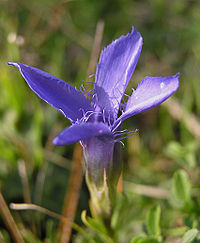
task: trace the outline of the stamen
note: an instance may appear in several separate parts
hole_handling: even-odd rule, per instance
[[[120,119],[118,123],[117,124],[117,126],[116,124],[112,130],[113,133],[121,124],[122,123]]]
[[[94,111],[90,111],[84,112],[84,110],[82,110],[83,112],[83,116],[80,120],[80,122],[85,122],[85,121],[87,118],[89,116],[92,114],[93,114]],[[89,115],[88,115],[88,114],[89,114]]]
[[[121,141],[117,141],[120,142],[122,144],[123,150],[125,146],[123,142]]]
[[[93,74],[89,75],[89,78],[96,76],[94,75],[96,74]]]
[[[80,108],[79,111],[82,111],[84,117],[85,113],[85,112],[83,108]]]
[[[88,99],[90,99],[92,94],[93,89],[92,89],[88,91],[86,90],[83,84],[81,84],[80,88],[80,92],[84,95],[86,95]]]
[[[125,92],[124,95],[125,96],[129,98],[130,98],[130,95],[126,94]]]
[[[110,118],[110,114],[109,112],[108,119],[108,124],[111,128],[112,127],[111,124],[111,120],[110,122],[111,116]]]
[[[124,96],[125,96],[129,98],[131,97],[129,95],[124,93],[124,95],[123,94],[122,98],[119,108],[121,112],[124,112],[124,110],[126,106],[127,102],[125,101]]]
[[[126,106],[126,104],[120,103],[119,110],[122,112],[124,112],[124,110]]]
[[[91,89],[87,92],[89,93],[93,94],[92,93],[94,90],[95,89]]]
[[[117,131],[113,132],[114,135],[118,133],[122,133],[127,131],[127,129],[123,129],[125,130]]]
[[[82,80],[82,82],[95,84],[95,82],[93,81],[88,81]],[[95,74],[91,75],[89,77],[95,76]]]
[[[95,109],[97,107],[98,101],[98,97],[97,93],[93,93],[91,99],[91,103],[94,107]]]
[[[92,115],[96,114],[100,116],[102,116],[102,112],[98,111],[87,111],[80,120],[80,122],[87,122],[88,120]]]
[[[86,116],[90,113],[93,113],[95,111],[86,111],[88,112],[84,113],[84,116]]]
[[[120,138],[115,139],[115,142],[120,141],[126,138],[132,137],[135,133],[139,131],[137,128],[136,130],[131,132],[134,134],[131,134],[131,135]],[[129,131],[129,133],[130,133],[130,132]],[[128,133],[127,132],[127,134],[128,134]]]
[[[105,109],[102,110],[102,115],[104,123],[106,123],[105,113]]]
[[[84,86],[83,85],[82,83],[80,87],[80,92],[84,94],[85,90]]]

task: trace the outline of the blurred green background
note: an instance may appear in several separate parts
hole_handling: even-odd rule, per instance
[[[125,141],[125,148],[122,149],[124,166],[124,192],[127,197],[129,208],[129,215],[123,218],[120,236],[123,242],[142,233],[142,223],[150,206],[160,203],[162,210],[162,227],[167,228],[184,224],[183,216],[186,212],[166,192],[170,191],[173,183],[173,174],[179,169],[186,171],[189,179],[196,191],[196,200],[199,201],[199,149],[200,127],[198,118],[200,114],[200,3],[196,0],[95,0],[36,0],[32,1],[20,0],[0,0],[0,186],[7,203],[14,202],[22,202],[29,200],[24,192],[23,171],[25,165],[31,194],[31,202],[41,205],[57,213],[61,213],[66,188],[68,183],[74,146],[53,147],[50,140],[69,123],[62,115],[37,97],[28,87],[16,69],[9,67],[6,63],[10,61],[23,63],[40,68],[58,77],[79,88],[83,80],[88,80],[87,71],[98,21],[102,20],[105,24],[102,48],[118,37],[131,31],[132,25],[140,32],[144,40],[142,52],[135,72],[129,84],[128,94],[145,76],[167,76],[180,72],[180,88],[168,105],[164,105],[131,118],[123,125],[129,129],[139,128],[139,133]],[[30,229],[30,215],[26,212],[16,212],[12,211],[18,224],[24,224],[26,238],[33,242],[46,239],[54,243],[52,233],[58,224],[57,220],[36,212],[31,215],[37,226],[37,230],[34,237]],[[80,213],[84,209],[88,209],[89,194],[83,182],[76,218],[76,222],[81,225]],[[2,219],[0,219],[0,240],[7,242],[11,242],[9,234]],[[140,186],[152,186],[164,189],[159,194],[156,190],[148,195],[149,188]],[[75,231],[73,237],[77,237]]]

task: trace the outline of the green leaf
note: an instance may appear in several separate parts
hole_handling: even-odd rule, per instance
[[[189,200],[191,196],[191,185],[187,174],[184,170],[180,170],[176,172],[175,173],[173,177],[173,190],[175,194],[178,199],[185,202]]]
[[[196,164],[195,151],[197,148],[197,143],[195,142],[189,142],[185,145],[184,146],[179,143],[175,141],[173,141],[169,143],[165,149],[165,153],[170,157],[177,163],[182,166],[189,168],[195,168]]]
[[[134,237],[131,241],[131,243],[158,243],[158,241],[156,239],[152,238],[148,238],[138,237]]]
[[[104,242],[111,242],[111,239],[109,233],[101,220],[97,218],[95,219],[87,216],[86,214],[86,210],[83,210],[81,214],[81,218],[83,222],[87,227],[91,229],[98,234],[98,235],[103,241]]]
[[[140,239],[143,239],[140,237],[134,237],[131,241],[130,243],[138,243]]]
[[[101,233],[107,235],[107,231],[105,227],[102,223],[102,222],[96,220],[90,217],[86,216],[86,210],[83,210],[81,216],[83,223],[87,226],[94,230],[96,230],[96,231]]]
[[[182,243],[189,243],[193,241],[197,235],[198,234],[198,230],[196,229],[192,229],[188,231],[184,234],[182,241]]]
[[[147,215],[146,223],[148,231],[151,235],[155,236],[159,236],[160,234],[160,222],[161,210],[159,205],[156,205],[152,207],[149,211]]]

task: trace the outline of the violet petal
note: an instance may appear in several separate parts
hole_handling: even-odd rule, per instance
[[[173,94],[178,88],[179,86],[179,73],[173,76],[163,77],[146,77],[139,85],[136,90],[134,90],[132,94],[128,100],[125,111],[118,119],[118,120],[122,121],[136,114],[140,113],[144,111],[152,108],[160,104]]]
[[[31,89],[42,99],[51,105],[58,110],[72,122],[75,121],[83,116],[83,111],[85,112],[89,110],[93,110],[89,102],[80,92],[70,85],[64,81],[48,73],[41,70],[24,64],[18,63],[9,62],[8,64],[14,66],[18,68],[21,74]]]
[[[95,84],[94,91],[97,95],[96,102],[102,109],[106,109],[108,111],[113,111],[116,118],[118,111],[119,105],[127,85],[133,73],[139,58],[142,46],[142,38],[139,32],[136,31],[133,26],[132,32],[127,34],[126,36],[122,35],[121,37],[114,41],[104,49],[101,53],[99,61],[96,72],[95,80]]]
[[[107,134],[107,135],[112,136],[112,134],[108,126],[103,124],[104,123],[92,123],[88,122],[88,123],[75,124],[71,126],[66,128],[59,134],[58,134],[56,138],[54,138],[53,143],[55,145],[61,145],[72,144],[81,140],[92,137],[99,136]]]

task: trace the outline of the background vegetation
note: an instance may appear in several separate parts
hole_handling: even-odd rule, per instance
[[[200,170],[199,166],[200,130],[200,67],[200,2],[196,0],[126,0],[101,0],[97,1],[87,0],[37,0],[33,1],[19,0],[0,0],[0,187],[7,204],[23,202],[37,204],[61,215],[72,166],[74,146],[53,147],[50,140],[69,123],[61,114],[39,99],[28,87],[17,71],[7,65],[8,61],[20,62],[37,67],[63,79],[74,86],[80,87],[82,80],[88,80],[88,69],[97,23],[101,20],[104,24],[102,48],[118,37],[129,32],[132,25],[141,33],[144,39],[143,49],[138,65],[129,85],[129,92],[146,76],[166,76],[180,72],[180,88],[172,98],[159,107],[129,119],[124,126],[130,129],[140,128],[138,133],[126,141],[123,150],[124,171],[123,176],[123,193],[119,194],[113,225],[116,233],[116,242],[127,242],[136,237],[132,242],[200,242],[198,231],[200,227]],[[57,242],[59,220],[43,213],[26,211],[21,212],[10,210],[26,242]],[[84,228],[81,218],[81,211],[88,208],[89,194],[83,180],[75,221],[79,225]],[[12,238],[5,224],[5,220],[0,217],[0,242],[12,242]],[[90,225],[85,232],[98,242],[110,242],[104,239],[102,231]],[[74,230],[70,241],[77,242],[84,242],[84,235]],[[75,179],[81,181],[81,176]]]

